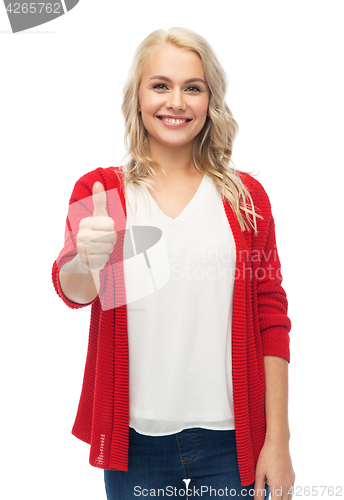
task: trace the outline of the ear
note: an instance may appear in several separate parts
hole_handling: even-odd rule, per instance
[[[141,111],[140,103],[138,101],[137,110],[138,112],[142,112]]]

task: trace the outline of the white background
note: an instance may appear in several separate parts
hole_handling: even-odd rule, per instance
[[[70,194],[77,179],[91,169],[120,165],[124,157],[121,90],[135,48],[154,29],[181,26],[197,31],[210,42],[231,79],[227,101],[241,129],[234,145],[233,161],[239,170],[254,171],[270,196],[276,224],[277,240],[292,324],[289,411],[291,434],[290,445],[300,499],[306,486],[341,486],[344,495],[343,464],[343,360],[343,233],[342,198],[344,86],[343,67],[343,3],[339,1],[183,1],[161,2],[151,0],[123,2],[82,0],[70,13],[39,27],[12,35],[5,9],[0,6],[1,192],[1,409],[1,466],[0,497],[5,500],[105,499],[103,471],[88,465],[89,446],[71,435],[82,382],[88,335],[89,310],[70,310],[56,295],[50,278],[51,267],[63,244],[64,226]]]

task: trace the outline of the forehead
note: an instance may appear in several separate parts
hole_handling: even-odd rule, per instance
[[[150,78],[155,75],[162,75],[174,79],[178,78],[183,79],[195,78],[197,77],[205,79],[203,66],[199,55],[195,52],[190,50],[178,48],[171,45],[167,45],[153,50],[147,60],[142,77],[143,79]]]

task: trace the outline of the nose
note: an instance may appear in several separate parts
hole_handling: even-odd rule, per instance
[[[168,93],[168,99],[165,105],[169,108],[181,110],[185,110],[186,108],[182,91],[178,89],[174,89],[169,95]]]

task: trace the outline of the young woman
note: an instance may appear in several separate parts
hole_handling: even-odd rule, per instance
[[[90,444],[90,464],[104,469],[107,500],[160,496],[183,498],[225,496],[264,498],[271,492],[271,498],[290,499],[295,478],[290,457],[287,403],[290,323],[275,239],[274,223],[267,194],[258,181],[230,166],[232,145],[238,127],[225,101],[226,76],[211,47],[202,37],[186,29],[175,28],[153,32],[138,46],[124,92],[125,133],[130,160],[124,168],[99,168],[83,176],[75,185],[70,201],[64,247],[53,267],[53,283],[58,294],[70,308],[78,308],[92,303],[88,351],[81,397],[73,431],[75,436]]]

